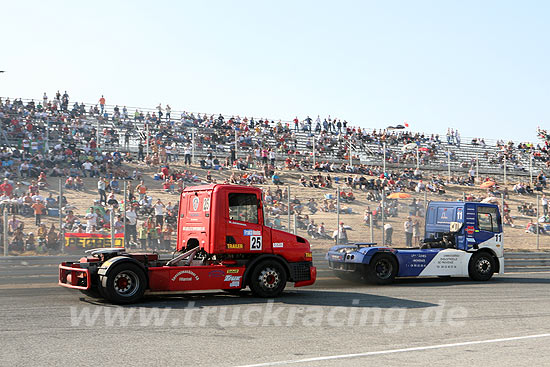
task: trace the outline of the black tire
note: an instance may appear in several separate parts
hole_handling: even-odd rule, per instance
[[[108,276],[103,278],[101,283],[102,293],[107,300],[117,304],[124,304],[133,303],[142,298],[146,288],[146,278],[144,270],[135,264],[126,262],[116,266],[109,272]]]
[[[286,271],[279,262],[271,260],[266,260],[256,265],[252,271],[249,282],[250,288],[252,292],[255,296],[266,298],[277,297],[282,293],[286,285],[287,279]]]
[[[494,273],[496,265],[494,257],[490,253],[484,252],[478,252],[473,254],[470,260],[468,268],[470,279],[477,281],[487,281],[491,279]]]
[[[396,260],[394,256],[390,254],[386,253],[380,253],[375,255],[368,266],[366,268],[367,273],[365,278],[371,283],[381,285],[385,285],[390,284],[394,281],[398,271],[398,265]]]

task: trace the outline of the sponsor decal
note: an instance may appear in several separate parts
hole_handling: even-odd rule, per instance
[[[180,275],[186,274],[191,276],[191,278],[179,278],[179,281],[189,281],[193,280],[193,277],[195,280],[199,280],[199,276],[197,274],[190,270],[182,270],[177,273],[172,277],[172,281],[176,281]]]
[[[205,227],[182,227],[182,231],[205,231]]]
[[[441,269],[456,269],[458,265],[455,265],[459,262],[460,258],[461,257],[457,254],[444,254],[441,258],[437,260],[436,267],[436,268]]]
[[[312,253],[310,252],[306,252],[304,256],[307,258],[312,258]],[[340,259],[342,258],[341,256]]]
[[[243,231],[243,235],[246,236],[261,236],[261,231],[248,229],[244,229]]]
[[[229,287],[239,287],[240,285],[241,276],[227,275],[226,274],[224,281],[226,282],[230,282]]]
[[[209,272],[208,275],[209,278],[223,278],[225,276],[225,272],[222,270],[213,270]]]
[[[466,233],[470,234],[469,235],[473,234],[475,230],[473,226],[468,226],[466,229]]]
[[[110,234],[77,233],[65,233],[65,247],[69,250],[78,250],[81,248],[86,249],[101,248],[106,247],[111,248],[111,239]],[[114,247],[120,248],[124,248],[124,233],[116,234],[115,235]]]
[[[226,244],[226,248],[229,249],[244,249],[244,244]]]
[[[234,224],[242,226],[246,226],[246,224],[237,222],[230,220],[229,221],[230,224]]]
[[[226,273],[229,274],[234,274],[239,273],[240,269],[227,269]]]
[[[273,243],[272,246],[274,248],[282,248],[284,247],[284,243],[280,242],[276,243]]]

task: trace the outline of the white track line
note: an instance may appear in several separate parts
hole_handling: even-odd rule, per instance
[[[550,337],[550,333],[542,334],[505,338],[474,341],[446,344],[398,349],[349,354],[337,355],[311,358],[294,360],[278,361],[268,362],[264,363],[238,366],[241,367],[255,367],[274,366],[322,361],[353,358],[398,353],[419,351],[466,346],[493,343],[513,341],[530,339]]]

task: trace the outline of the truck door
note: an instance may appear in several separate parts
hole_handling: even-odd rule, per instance
[[[477,208],[477,229],[474,235],[475,240],[477,245],[481,245],[485,242],[498,245],[499,248],[502,243],[502,238],[501,219],[497,207],[493,206],[487,206],[479,205]]]
[[[256,193],[230,192],[228,195],[228,219],[226,241],[226,248],[227,252],[258,252],[271,252],[271,244],[268,231],[264,233],[261,213],[260,200]]]

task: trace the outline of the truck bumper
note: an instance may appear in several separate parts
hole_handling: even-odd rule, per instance
[[[294,287],[299,287],[313,285],[316,280],[316,274],[317,276],[316,267],[311,266],[313,267],[310,267],[310,279],[308,280],[295,282]]]
[[[82,290],[89,290],[91,286],[90,272],[89,269],[80,267],[80,264],[76,263],[71,264],[63,263],[59,266],[59,272],[58,285],[69,288],[77,289]]]

